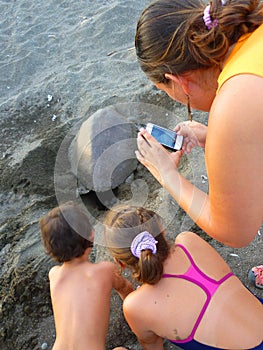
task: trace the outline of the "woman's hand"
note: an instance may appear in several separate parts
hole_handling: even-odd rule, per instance
[[[135,153],[137,158],[152,174],[162,186],[165,186],[165,177],[168,176],[171,171],[177,171],[180,159],[184,151],[171,152],[167,151],[159,142],[144,129],[141,129],[138,134],[137,139],[137,143],[138,149]]]
[[[207,126],[204,125],[200,123],[193,121],[186,121],[178,124],[174,129],[178,135],[180,135],[184,136],[184,140],[182,148],[184,152],[189,153],[191,152],[192,148],[196,147],[200,147],[204,148],[205,146],[207,130]]]

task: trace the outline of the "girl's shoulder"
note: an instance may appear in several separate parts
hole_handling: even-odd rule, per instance
[[[215,278],[220,278],[221,274],[225,274],[230,272],[230,268],[215,248],[195,233],[191,232],[183,232],[178,235],[175,241],[175,245],[181,245],[183,246],[199,268],[208,275],[209,275]]]
[[[181,244],[186,246],[197,245],[201,246],[202,247],[209,247],[209,244],[203,239],[200,236],[193,232],[189,231],[184,231],[177,235],[176,239],[175,240],[175,244]]]
[[[150,313],[151,307],[149,307],[149,302],[150,304],[152,300],[151,293],[149,293],[148,286],[144,285],[139,287],[126,296],[123,302],[123,310],[125,317],[128,322],[128,323],[133,325],[138,323],[140,328],[145,321],[145,316],[147,313],[147,317],[150,317]]]
[[[175,245],[181,245],[185,247],[189,252],[189,253],[197,256],[201,255],[202,257],[203,253],[215,254],[219,256],[219,254],[214,247],[197,234],[193,232],[187,231],[181,233],[176,237],[175,241]]]

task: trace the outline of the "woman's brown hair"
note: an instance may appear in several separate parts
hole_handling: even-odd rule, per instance
[[[139,282],[151,284],[156,284],[162,276],[163,272],[163,264],[169,253],[169,245],[165,239],[163,233],[163,227],[161,217],[151,210],[140,207],[120,205],[114,208],[107,214],[105,221],[105,240],[111,254],[116,260],[121,262],[131,269],[134,278]],[[142,250],[139,259],[132,254],[130,247],[133,240],[137,235],[143,231],[147,231],[152,234],[157,242],[157,251],[154,255],[150,249]]]
[[[262,1],[258,0],[227,0],[222,4],[221,0],[214,0],[210,1],[210,15],[212,20],[216,19],[217,25],[208,30],[203,20],[204,10],[207,4],[200,0],[155,0],[144,10],[138,22],[135,40],[136,52],[140,66],[150,80],[156,83],[166,83],[165,73],[180,74],[189,71],[199,69],[204,69],[215,66],[219,66],[221,62],[227,53],[230,46],[236,42],[244,34],[252,32],[263,23]]]

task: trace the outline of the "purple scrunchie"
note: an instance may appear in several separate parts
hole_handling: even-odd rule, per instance
[[[132,253],[135,257],[139,258],[142,250],[150,249],[154,255],[157,251],[156,244],[158,243],[150,233],[146,231],[144,231],[137,235],[133,240],[131,244],[131,248],[130,248]]]
[[[203,19],[206,27],[207,27],[208,30],[211,30],[212,28],[217,26],[218,25],[218,21],[217,19],[213,20],[211,19],[210,10],[210,5],[207,5],[204,11]]]
[[[211,19],[210,10],[210,5],[207,5],[204,11],[203,20],[207,29],[210,30],[214,27],[217,27],[218,25],[218,19],[214,19],[214,20]],[[223,6],[225,6],[228,0],[221,0],[222,7]]]

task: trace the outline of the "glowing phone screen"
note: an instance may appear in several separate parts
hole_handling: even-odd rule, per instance
[[[174,131],[160,128],[160,127],[153,126],[152,131],[151,133],[153,137],[155,137],[158,142],[171,148],[174,148],[175,144],[176,134]]]

